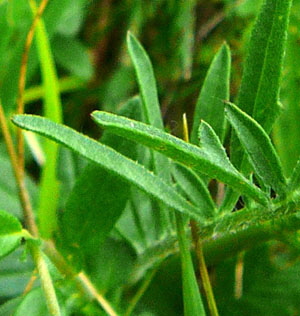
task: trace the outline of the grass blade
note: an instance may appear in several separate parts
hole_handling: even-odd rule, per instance
[[[184,222],[183,218],[181,214],[176,214],[176,220],[178,236],[178,240],[180,249],[181,262],[182,268],[182,274],[184,310],[184,316],[193,316],[195,315],[204,316],[206,315],[200,294],[198,285],[194,271],[190,249],[190,244],[185,231],[184,226]]]
[[[159,104],[155,78],[151,62],[145,50],[136,38],[128,31],[127,42],[129,52],[134,65],[138,81],[143,102],[143,106],[145,118],[145,122],[160,129],[164,129],[164,127]],[[155,173],[167,182],[170,182],[170,165],[168,159],[164,156],[156,152],[152,152],[154,169]],[[163,206],[159,206],[159,212],[156,212],[158,219],[160,223],[161,233],[164,234],[164,232],[170,225],[170,220],[168,211]]]
[[[99,111],[95,111],[92,115],[93,119],[100,125],[121,136],[131,139],[160,152],[172,159],[185,165],[201,173],[221,181],[231,186],[236,190],[251,197],[257,201],[264,205],[268,205],[268,200],[265,194],[246,179],[232,166],[228,158],[220,160],[220,149],[216,149],[217,141],[210,138],[211,148],[208,152],[204,149],[187,143],[154,127],[108,113]]]
[[[280,194],[284,194],[286,190],[286,181],[283,175],[282,168],[277,154],[273,146],[269,137],[262,127],[252,118],[233,104],[228,102],[225,106],[226,115],[234,129],[241,143],[249,156],[252,166],[259,177],[263,180],[265,184],[271,187]]]
[[[288,20],[292,0],[266,0],[263,6],[253,29],[249,45],[248,54],[245,65],[237,103],[242,110],[254,117],[257,122],[261,125],[269,132],[278,114],[279,89],[283,58],[286,44]]]
[[[214,130],[220,139],[223,140],[225,128],[225,124],[224,105],[223,100],[229,100],[230,68],[231,61],[230,56],[230,51],[228,46],[224,44],[215,56],[208,71],[200,93],[198,99],[195,110],[192,130],[191,135],[191,143],[198,144],[198,130],[201,120],[206,121]]]
[[[56,216],[59,192],[59,182],[56,175],[56,167],[58,156],[58,144],[46,139],[44,146],[44,150],[46,158],[46,162],[43,168],[41,179],[39,204],[38,209],[38,216],[39,228],[41,236],[49,239],[57,227],[57,214]],[[46,28],[42,20],[38,22],[36,32],[36,39],[42,75],[43,87],[45,92],[44,97],[44,116],[58,123],[62,123],[62,109],[59,90],[58,80]]]
[[[143,102],[144,102],[144,109],[147,123],[158,128],[164,129],[163,123],[162,116],[161,118],[159,103],[156,85],[154,74],[151,62],[146,52],[142,46],[132,33],[128,32],[127,37],[127,44],[129,52],[135,68]]]
[[[173,188],[158,177],[149,172],[142,166],[136,163],[108,147],[63,125],[59,125],[47,119],[38,116],[30,115],[17,115],[13,117],[13,122],[20,127],[38,133],[64,145],[115,174],[134,184],[151,196],[164,203],[169,207],[192,217],[201,222],[205,222],[204,218],[197,208],[193,206],[182,198]]]

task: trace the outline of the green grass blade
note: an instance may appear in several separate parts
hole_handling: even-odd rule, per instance
[[[224,44],[217,53],[214,58],[209,69],[199,95],[195,110],[192,130],[191,135],[191,143],[198,144],[198,129],[202,119],[212,126],[214,130],[221,140],[223,140],[225,128],[225,124],[224,105],[223,100],[228,100],[229,98],[230,72],[231,60],[229,47],[225,44]]]
[[[227,118],[233,127],[241,143],[248,155],[253,168],[259,177],[263,180],[265,184],[271,187],[280,194],[284,194],[286,190],[286,180],[285,180],[279,158],[273,146],[269,137],[262,127],[252,118],[233,104],[228,102],[225,106],[225,110]]]
[[[45,238],[50,238],[57,226],[57,214],[56,216],[59,192],[59,182],[56,175],[56,168],[58,156],[58,144],[46,139],[44,146],[46,162],[43,168],[41,179],[39,204],[38,209],[38,216],[39,228],[41,236]],[[46,29],[43,21],[39,21],[36,31],[36,40],[41,68],[44,92],[44,116],[58,123],[62,123],[62,108],[60,99],[59,86],[54,62]]]
[[[279,89],[283,58],[286,44],[288,20],[292,0],[266,0],[261,10],[253,29],[249,45],[248,55],[245,63],[242,81],[237,102],[238,106],[245,112],[251,115],[269,132],[278,114]]]
[[[163,121],[161,116],[157,91],[155,78],[151,62],[146,52],[142,46],[132,33],[128,32],[127,37],[127,44],[130,55],[134,65],[140,89],[143,102],[144,102],[144,109],[147,123],[158,128],[164,129]]]
[[[265,194],[246,179],[232,166],[228,158],[224,159],[220,159],[220,155],[221,149],[216,148],[218,140],[210,138],[210,147],[209,151],[187,143],[182,140],[164,132],[154,127],[105,112],[95,111],[92,115],[93,119],[100,125],[121,136],[138,142],[146,146],[162,153],[170,158],[212,178],[217,179],[231,186],[236,190],[251,197],[257,201],[264,205],[268,205],[268,200]],[[205,147],[208,148],[207,144]]]
[[[184,316],[205,316],[206,314],[203,305],[198,285],[194,271],[190,249],[190,243],[187,237],[184,227],[184,222],[182,214],[176,214],[176,220],[180,252],[182,269],[182,274],[184,310]]]
[[[71,149],[115,174],[134,184],[151,196],[164,203],[169,207],[178,211],[186,214],[200,221],[206,222],[199,210],[186,201],[177,193],[175,189],[147,170],[142,166],[123,156],[114,150],[106,146],[63,125],[60,125],[42,117],[31,115],[17,115],[13,117],[13,122],[19,127],[36,132],[66,146]]]
[[[162,130],[164,127],[160,109],[156,84],[152,64],[145,50],[136,38],[128,31],[127,42],[129,52],[134,65],[142,98],[145,118],[145,122]],[[170,182],[170,165],[168,159],[162,155],[156,152],[153,152],[153,164],[155,173],[167,182]],[[170,226],[170,221],[168,212],[165,208],[160,206],[159,208],[159,212],[156,212],[160,222],[161,229],[163,235],[165,229]]]

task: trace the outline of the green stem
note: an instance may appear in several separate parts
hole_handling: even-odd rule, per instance
[[[46,263],[43,257],[43,255],[39,247],[33,243],[30,247],[31,252],[36,266],[40,277],[42,286],[46,300],[46,305],[47,303],[48,310],[51,316],[59,316],[61,315],[60,310],[55,291],[51,277]]]
[[[196,255],[198,262],[200,274],[202,281],[203,286],[206,296],[208,304],[208,307],[212,316],[219,316],[219,315],[212,288],[207,268],[204,255],[203,252],[202,242],[200,239],[197,225],[195,221],[191,220],[190,223],[191,226],[192,236],[195,248]]]
[[[69,92],[83,88],[86,84],[85,82],[80,79],[76,77],[68,77],[64,78],[58,79],[58,88],[60,93],[64,93]],[[39,100],[43,98],[45,94],[45,90],[44,86],[39,85],[26,89],[25,91],[24,98],[24,102],[27,103],[33,102]]]
[[[19,197],[22,206],[25,222],[30,234],[34,237],[38,238],[38,231],[33,212],[28,192],[25,185],[24,179],[23,172],[18,164],[18,158],[12,139],[10,132],[8,128],[3,109],[0,103],[0,124],[3,134],[16,180],[17,185],[19,193]],[[29,240],[29,244],[33,259],[39,273],[46,300],[47,306],[51,315],[54,316],[61,316],[58,303],[56,295],[54,288],[48,269],[41,252],[40,247],[33,243],[31,245]]]
[[[137,304],[141,298],[148,288],[156,273],[158,268],[153,268],[144,279],[141,286],[139,288],[136,293],[131,300],[127,309],[124,315],[125,316],[130,316]]]
[[[59,271],[66,277],[70,279],[74,279],[78,288],[82,294],[87,295],[92,298],[96,300],[101,307],[106,311],[107,315],[112,316],[119,316],[114,310],[110,303],[100,294],[85,273],[81,272],[79,273],[75,272],[73,268],[67,263],[63,257],[57,250],[54,244],[50,241],[44,242],[45,252],[50,259]]]
[[[203,251],[207,266],[212,266],[238,254],[239,252],[253,248],[265,242],[273,240],[283,241],[286,235],[294,233],[300,229],[300,219],[297,214],[284,215],[278,219],[266,221],[260,224],[257,222],[243,229],[236,229],[233,231],[226,232],[204,239],[202,242]],[[149,261],[153,265],[160,260],[163,260],[173,254],[173,255],[178,253],[178,249],[175,245],[175,240],[166,239],[155,251],[151,249],[140,257],[136,265],[136,271],[132,274],[134,279],[136,275],[141,275],[141,271],[144,271],[145,267],[149,268]]]
[[[184,220],[181,214],[176,213],[176,220],[177,232],[180,254],[181,258],[182,272],[183,292],[184,308],[184,316],[198,315],[199,316],[206,315],[203,305],[197,281],[195,274],[191,255],[190,250],[190,243],[188,238],[186,234]]]

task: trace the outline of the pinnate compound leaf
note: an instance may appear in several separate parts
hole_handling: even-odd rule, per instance
[[[286,181],[283,175],[282,169],[279,158],[273,146],[269,137],[262,127],[252,118],[233,104],[228,102],[225,106],[225,110],[227,118],[233,127],[241,143],[248,155],[253,168],[259,177],[263,180],[265,184],[271,187],[280,194],[284,194],[286,190]]]
[[[20,222],[19,222],[17,218],[4,211],[0,211],[0,258],[1,258],[7,255],[17,248],[20,244],[21,238],[23,237],[22,226]]]
[[[255,200],[264,205],[268,205],[268,200],[265,194],[240,174],[237,171],[230,163],[228,159],[225,161],[219,157],[220,149],[216,148],[218,140],[213,138],[206,142],[211,142],[211,151],[216,155],[211,158],[211,153],[203,148],[187,143],[180,139],[151,126],[105,112],[95,111],[92,115],[93,119],[100,125],[119,135],[133,140],[162,153],[170,158],[212,178],[217,179],[231,186],[236,190],[251,197]]]
[[[36,132],[66,146],[90,160],[135,185],[158,200],[164,203],[171,208],[191,216],[197,220],[205,221],[198,209],[186,201],[178,194],[174,188],[167,184],[162,180],[148,171],[142,166],[123,156],[114,150],[92,139],[77,132],[66,126],[57,124],[47,119],[38,116],[30,115],[17,115],[13,117],[13,121],[18,127]]]
[[[202,120],[206,121],[214,130],[220,139],[222,140],[224,136],[225,126],[225,122],[224,105],[223,100],[228,100],[229,96],[230,74],[230,67],[231,63],[230,54],[230,49],[225,43],[217,53],[214,58],[209,69],[199,95],[195,110],[192,130],[191,135],[191,143],[198,144],[198,140],[197,138],[199,126]]]

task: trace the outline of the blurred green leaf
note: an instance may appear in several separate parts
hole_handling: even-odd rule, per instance
[[[2,305],[0,307],[0,314],[3,316],[12,316],[14,312],[21,302],[22,301],[22,297],[19,297],[12,299],[6,302]]]
[[[18,189],[16,185],[15,179],[11,165],[8,155],[4,150],[4,144],[0,143],[1,147],[0,148],[0,164],[1,168],[0,185],[0,209],[4,209],[11,214],[18,217],[18,218],[22,218],[23,214],[21,205],[19,199],[18,193]],[[32,181],[33,180],[26,175],[25,182],[27,187],[30,194],[32,204],[35,206],[37,201],[37,194],[38,196],[37,185]]]
[[[30,292],[24,297],[22,301],[16,309],[14,313],[14,316],[22,316],[28,314],[32,316],[50,316],[44,299],[44,295],[41,289],[39,288]]]
[[[292,172],[291,176],[288,183],[288,187],[289,191],[293,191],[299,189],[300,185],[300,159],[299,159],[293,171]]]
[[[22,227],[21,223],[19,222],[17,218],[4,211],[0,211],[0,258],[1,258],[7,255],[17,248],[20,244],[21,240],[23,236]]]
[[[0,285],[1,283],[0,291],[0,295],[1,299],[15,297],[22,294],[34,271],[34,267],[32,262],[29,257],[27,257],[24,247],[19,247],[14,251],[0,261]],[[34,285],[34,287],[40,283],[36,282]]]
[[[87,81],[91,79],[93,75],[93,69],[87,50],[81,42],[76,39],[68,37],[59,36],[55,36],[52,46],[54,54],[58,63],[72,75],[76,76],[81,79]]]
[[[57,227],[57,209],[59,198],[59,184],[56,173],[56,168],[58,157],[58,146],[56,143],[46,140],[44,146],[46,161],[43,167],[40,188],[40,194],[38,212],[39,228],[41,236],[45,238],[50,238]],[[36,30],[36,39],[44,89],[44,116],[58,123],[63,122],[62,113],[62,108],[58,84],[58,80],[55,66],[50,45],[49,37],[46,30],[43,20],[40,20],[37,25]]]

